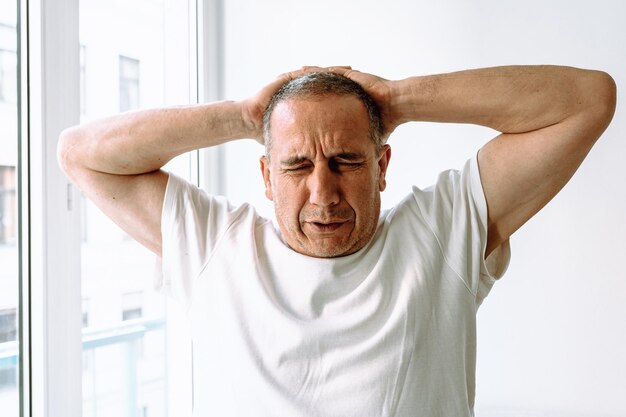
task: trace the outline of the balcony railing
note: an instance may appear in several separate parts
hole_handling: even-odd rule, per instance
[[[110,415],[115,410],[114,415],[133,417],[142,417],[147,414],[146,408],[151,408],[150,415],[165,415],[164,392],[166,388],[166,377],[164,356],[141,354],[145,348],[142,343],[148,335],[165,330],[165,319],[140,319],[124,321],[114,326],[99,328],[85,328],[82,335],[83,355],[83,416]],[[0,343],[0,375],[4,374],[4,379],[0,377],[0,409],[9,410],[7,417],[14,417],[10,410],[17,410],[18,401],[17,372],[19,353],[19,345],[17,341]],[[96,351],[101,348],[111,348],[115,350],[104,352],[97,360],[103,363],[96,362]],[[13,372],[15,377],[7,378]]]

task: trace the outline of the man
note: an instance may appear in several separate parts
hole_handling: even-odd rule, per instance
[[[613,117],[616,93],[612,78],[601,72],[551,66],[484,69],[391,81],[343,67],[326,68],[308,67],[282,76],[248,100],[128,113],[63,132],[59,147],[59,161],[70,178],[110,217],[136,239],[163,258],[163,284],[188,308],[194,334],[194,415],[361,416],[473,416],[477,308],[508,264],[508,238],[563,188]],[[475,123],[502,131],[459,171],[444,172],[431,189],[415,189],[393,209],[380,213],[380,198],[391,153],[385,139],[398,125],[411,121]],[[274,202],[278,229],[248,206],[232,207],[224,198],[210,196],[160,169],[167,161],[186,151],[251,137],[267,146],[260,163],[267,197]]]

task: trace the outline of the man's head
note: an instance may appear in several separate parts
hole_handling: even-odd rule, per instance
[[[331,96],[352,96],[360,100],[366,109],[369,119],[369,137],[379,150],[385,143],[383,132],[384,128],[381,113],[377,104],[365,91],[359,84],[343,76],[328,72],[313,72],[291,80],[283,85],[273,96],[264,113],[263,122],[263,134],[267,157],[272,146],[271,125],[271,116],[275,108],[279,103],[293,99],[318,99]]]
[[[266,188],[266,196],[274,202],[277,220],[286,243],[297,252],[316,257],[336,257],[354,253],[367,244],[375,232],[380,211],[380,193],[386,187],[385,176],[391,149],[383,143],[382,124],[376,103],[356,84],[345,78],[331,73],[312,73],[291,81],[281,88],[269,105],[264,120],[266,147],[266,156],[261,158],[261,166]]]

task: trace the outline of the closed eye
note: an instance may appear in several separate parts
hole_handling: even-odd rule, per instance
[[[335,172],[344,172],[354,170],[359,168],[365,165],[365,162],[358,161],[354,161],[330,160],[329,165],[330,169]]]
[[[282,172],[287,173],[298,173],[303,172],[311,168],[312,166],[308,164],[303,164],[305,165],[300,165],[283,167],[281,168]]]

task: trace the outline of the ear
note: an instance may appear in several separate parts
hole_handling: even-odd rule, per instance
[[[268,160],[266,156],[262,156],[260,159],[260,166],[263,179],[265,186],[265,194],[267,198],[271,201],[273,201],[273,196],[270,178],[270,165]]]
[[[380,152],[378,161],[379,173],[379,179],[378,177],[379,185],[379,191],[381,192],[385,190],[386,186],[386,174],[388,166],[391,156],[391,148],[388,144],[384,144]]]

